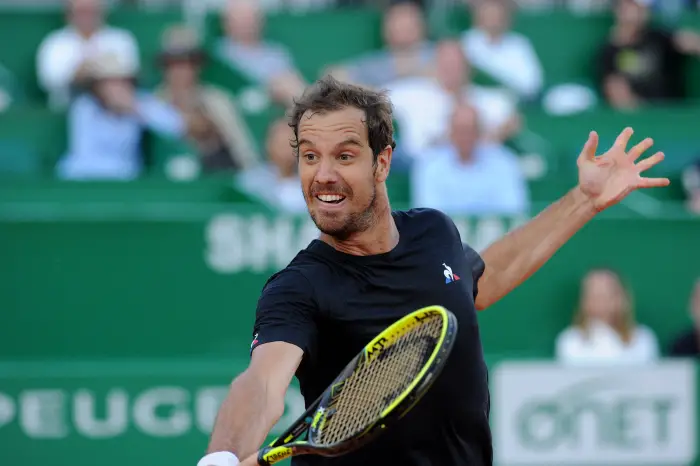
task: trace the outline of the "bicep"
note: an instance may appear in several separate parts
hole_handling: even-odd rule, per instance
[[[264,380],[269,391],[274,397],[284,398],[286,391],[300,364],[304,354],[303,350],[296,345],[280,341],[277,341],[255,347],[252,352],[251,359],[248,371],[259,376]]]

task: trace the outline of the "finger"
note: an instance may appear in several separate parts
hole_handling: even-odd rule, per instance
[[[614,145],[619,148],[625,151],[630,139],[634,132],[631,127],[627,127],[617,137]]]
[[[642,141],[633,147],[628,153],[628,155],[631,161],[635,161],[646,151],[653,146],[654,141],[650,138],[647,138]]]
[[[646,188],[665,187],[670,184],[670,180],[667,178],[641,178],[637,185],[638,188]]]
[[[645,171],[656,165],[664,160],[665,156],[662,152],[658,152],[653,155],[643,160],[636,164],[637,169],[640,173]]]
[[[586,160],[593,160],[595,157],[598,145],[599,139],[598,135],[596,131],[591,131],[587,140],[583,148],[579,157],[579,161]]]

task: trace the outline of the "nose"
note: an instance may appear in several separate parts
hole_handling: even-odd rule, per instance
[[[314,178],[314,181],[319,184],[335,184],[338,180],[338,176],[332,159],[328,157],[323,157],[318,165],[318,168]]]

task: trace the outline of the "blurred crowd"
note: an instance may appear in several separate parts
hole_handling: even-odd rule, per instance
[[[635,319],[633,291],[616,271],[605,268],[590,270],[582,280],[580,287],[580,299],[571,325],[559,334],[555,343],[555,354],[557,359],[564,364],[572,366],[599,365],[637,365],[650,364],[665,356],[685,358],[700,357],[700,279],[697,280],[689,298],[687,311],[693,324],[675,337],[667,348],[660,347],[654,330]]]
[[[184,25],[174,25],[163,34],[158,63],[162,70],[162,83],[148,90],[139,86],[139,44],[129,31],[111,26],[100,0],[70,0],[66,3],[65,26],[44,38],[36,53],[38,79],[53,109],[68,112],[69,146],[56,168],[56,175],[65,180],[130,180],[141,176],[145,170],[141,141],[145,131],[188,142],[196,153],[202,173],[234,173],[241,187],[276,208],[297,212],[305,210],[303,200],[297,192],[290,130],[280,119],[269,126],[266,141],[258,143],[252,135],[239,101],[226,90],[203,81],[199,76],[210,60],[217,60],[266,90],[267,98],[275,105],[287,109],[309,84],[297,69],[294,57],[285,44],[267,41],[265,33],[265,3],[248,0],[221,1],[222,37],[211,47],[205,47],[195,31]],[[571,84],[545,93],[543,71],[537,52],[527,37],[510,29],[515,9],[562,2],[543,1],[469,0],[458,7],[470,9],[473,25],[455,36],[435,41],[428,39],[424,1],[387,1],[382,23],[383,48],[339,63],[329,63],[324,72],[360,85],[386,89],[392,99],[399,138],[393,169],[410,173],[412,203],[464,214],[519,214],[528,212],[530,199],[524,167],[508,143],[523,127],[522,105],[546,105],[553,113],[562,107],[585,108],[597,92]],[[565,1],[574,8],[613,8],[615,21],[606,43],[598,44],[598,93],[610,107],[626,112],[657,102],[681,101],[685,98],[683,75],[687,60],[700,58],[700,36],[697,31],[660,29],[648,22],[653,8],[696,8],[698,2],[684,1],[623,0],[605,1]],[[690,208],[700,213],[700,165],[688,167],[683,178]],[[474,83],[475,68],[490,75],[497,85],[485,86]]]

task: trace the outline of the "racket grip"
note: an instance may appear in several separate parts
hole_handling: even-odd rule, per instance
[[[293,456],[294,451],[292,447],[284,446],[277,446],[275,447],[268,447],[263,449],[259,452],[258,459],[258,466],[270,466],[292,456]]]

